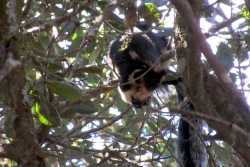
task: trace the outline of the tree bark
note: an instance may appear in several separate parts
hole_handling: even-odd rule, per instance
[[[22,92],[26,85],[25,72],[23,66],[24,58],[21,59],[19,54],[19,35],[17,29],[15,14],[16,5],[14,0],[10,1],[4,0],[0,8],[0,14],[1,12],[0,21],[0,49],[1,47],[0,72],[1,79],[0,90],[1,94],[0,98],[3,102],[6,110],[8,107],[8,111],[14,111],[13,127],[15,135],[11,143],[9,144],[3,144],[0,150],[1,150],[0,157],[8,158],[17,162],[18,166],[23,167],[45,167],[45,163],[44,160],[45,156],[42,151],[37,139],[37,136],[31,112],[31,108],[27,102],[25,102],[23,93]],[[7,17],[6,12],[8,15]]]
[[[242,95],[238,91],[236,87],[228,79],[228,83],[223,76],[228,75],[225,70],[211,50],[210,47],[206,41],[205,37],[200,28],[199,21],[201,5],[199,1],[186,1],[172,0],[171,2],[174,4],[179,13],[177,20],[178,28],[175,33],[175,43],[179,69],[182,74],[185,81],[187,82],[188,92],[193,103],[198,111],[204,114],[212,116],[229,122],[237,125],[247,132],[250,132],[250,127],[249,123],[250,119],[249,114],[249,109]],[[242,136],[238,136],[231,131],[212,123],[208,123],[211,127],[215,129],[217,133],[216,137],[220,140],[224,141],[231,145],[242,157],[250,166],[250,155],[249,151],[250,147],[246,145],[246,139]],[[203,53],[215,72],[216,76],[209,74],[205,67],[201,61],[201,52]]]

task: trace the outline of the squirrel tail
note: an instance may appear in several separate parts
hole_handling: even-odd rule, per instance
[[[177,140],[175,144],[176,144],[176,149],[175,147],[178,166],[191,167],[206,167],[207,165],[207,157],[206,150],[204,144],[199,135],[203,133],[204,120],[203,122],[203,120],[188,116],[182,115],[182,118],[180,118],[178,128]],[[189,110],[190,111],[197,112],[195,109],[194,105],[188,101],[188,98],[183,99],[185,98],[180,94],[177,88],[178,95],[178,99],[179,103],[181,109]],[[195,129],[192,127],[194,125]],[[187,120],[189,121],[184,121]],[[198,133],[196,132],[199,131]]]

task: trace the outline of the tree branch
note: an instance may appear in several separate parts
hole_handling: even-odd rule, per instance
[[[83,11],[81,10],[88,8],[93,2],[93,0],[87,0],[89,1],[84,1],[77,9],[73,10],[74,11],[70,13],[54,20],[48,20],[43,22],[45,23],[35,29],[32,29],[34,30],[27,32],[25,32],[21,35],[25,36],[29,36],[33,34],[40,33],[38,32],[46,31],[50,30],[53,25],[58,26],[62,23],[71,19],[71,17],[75,16],[76,15],[81,12]],[[33,19],[32,20],[33,22]]]
[[[208,44],[204,35],[202,32],[191,8],[187,1],[177,0],[171,0],[171,1],[175,6],[178,11],[181,15],[186,23],[188,32],[193,36],[202,53],[203,53],[212,69],[213,69],[220,83],[222,88],[226,94],[227,94],[230,99],[232,103],[237,109],[238,113],[240,113],[242,117],[242,118],[245,122],[246,126],[250,129],[250,123],[249,125],[250,119],[249,114],[250,114],[248,105],[247,104],[244,97],[243,96],[237,89],[228,74],[224,67],[213,53],[211,49],[209,44]]]
[[[222,29],[228,26],[234,22],[238,20],[243,17],[243,16],[239,14],[237,15],[236,15],[225,21],[220,23],[209,29],[208,33],[211,34],[215,34],[213,33],[217,32]],[[207,39],[209,37],[208,35]]]
[[[250,142],[250,134],[243,130],[243,129],[236,125],[220,119],[203,114],[196,112],[181,109],[177,109],[171,108],[168,110],[172,113],[177,113],[182,115],[186,115],[201,119],[205,120],[205,121],[213,123],[219,125],[217,126],[222,126],[226,128],[230,131],[234,132],[239,135],[240,135]]]

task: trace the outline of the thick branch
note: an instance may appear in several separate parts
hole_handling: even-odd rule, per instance
[[[13,59],[10,57],[6,60],[4,67],[0,70],[0,82],[13,70],[17,68],[20,68],[22,65],[20,61]],[[10,54],[12,54],[11,52]]]
[[[174,109],[172,108],[168,110],[173,113],[177,113],[179,114],[191,116],[193,117],[202,119],[208,122],[210,122],[219,126],[222,126],[228,129],[228,131],[230,131],[234,132],[239,135],[240,135],[245,138],[249,143],[250,139],[250,134],[245,131],[238,126],[229,122],[213,117],[203,114],[196,112],[180,109]]]
[[[13,140],[10,144],[3,144],[0,152],[5,154],[7,158],[15,161],[20,166],[32,167],[37,166],[44,167],[45,165],[44,160],[45,156],[42,151],[38,142],[37,141],[37,137],[31,112],[30,106],[23,102],[24,97],[23,96],[22,91],[26,84],[25,73],[22,61],[18,53],[20,44],[18,40],[19,35],[16,20],[16,1],[12,0],[8,2],[6,13],[8,14],[9,28],[9,44],[6,49],[6,59],[5,64],[1,70],[0,73],[1,86],[0,84],[1,99],[6,108],[9,114],[13,114],[13,127],[15,134]],[[9,112],[13,111],[13,113]]]
[[[216,25],[212,28],[209,29],[209,33],[213,34],[213,33],[217,32],[222,29],[228,26],[239,19],[242,18],[242,15],[236,15],[231,18],[227,20]]]
[[[197,24],[197,20],[194,15],[192,10],[187,2],[188,1],[176,0],[171,0],[171,1],[175,6],[183,18],[183,19],[186,23],[188,30],[188,31],[194,38],[202,53],[203,53],[211,67],[214,71],[224,91],[228,96],[233,104],[241,115],[250,130],[250,125],[249,108],[245,100],[245,99],[235,86],[224,67],[219,61],[213,53],[209,45],[206,40],[206,39],[199,26],[199,24]]]

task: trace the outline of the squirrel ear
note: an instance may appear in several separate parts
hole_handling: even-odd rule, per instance
[[[138,59],[139,58],[138,54],[134,51],[130,51],[129,53],[132,59]]]

